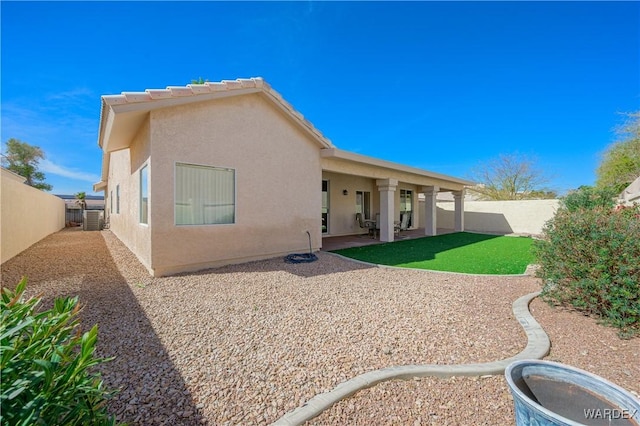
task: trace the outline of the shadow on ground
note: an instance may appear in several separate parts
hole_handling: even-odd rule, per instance
[[[97,356],[116,358],[100,367],[106,388],[121,390],[109,404],[109,411],[117,415],[118,421],[134,424],[153,425],[157,424],[184,425],[202,424],[202,416],[193,401],[184,381],[154,330],[126,280],[119,271],[100,232],[81,232],[77,228],[64,230],[46,238],[2,265],[2,286],[14,288],[22,276],[28,276],[27,292],[31,295],[43,293],[43,307],[49,308],[56,297],[77,295],[83,308],[81,314],[82,328],[86,330],[97,323],[99,328]],[[152,369],[142,367],[152,365]]]

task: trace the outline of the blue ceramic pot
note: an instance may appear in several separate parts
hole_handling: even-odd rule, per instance
[[[522,360],[510,364],[505,371],[506,380],[514,399],[516,426],[542,426],[552,425],[565,426],[588,425],[609,425],[640,426],[640,400],[624,389],[600,377],[583,370],[558,363],[536,360]]]

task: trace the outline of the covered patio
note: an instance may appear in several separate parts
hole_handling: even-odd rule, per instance
[[[355,236],[351,241],[352,245],[367,245],[372,242],[365,242],[357,236],[366,232],[365,226],[357,218],[374,223],[378,242],[391,242],[400,235],[404,238],[438,235],[439,231],[436,218],[436,197],[439,192],[452,192],[454,199],[454,231],[464,231],[464,188],[474,183],[454,177],[340,150],[335,148],[321,149],[322,165],[322,191],[323,249],[333,244],[329,239],[334,237]],[[424,208],[419,209],[419,198],[424,199]],[[404,226],[400,234],[396,233],[404,218]]]

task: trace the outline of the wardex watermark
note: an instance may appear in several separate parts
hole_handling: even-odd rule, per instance
[[[637,409],[630,410],[626,409],[608,409],[610,408],[603,409],[597,408],[599,409],[584,409],[584,413],[585,419],[606,419],[610,420],[615,419],[630,419],[634,418],[639,414]]]

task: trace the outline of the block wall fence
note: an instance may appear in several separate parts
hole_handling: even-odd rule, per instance
[[[47,236],[65,227],[65,203],[61,198],[34,188],[23,183],[24,179],[17,175],[1,168],[0,188],[0,263],[3,263]]]

